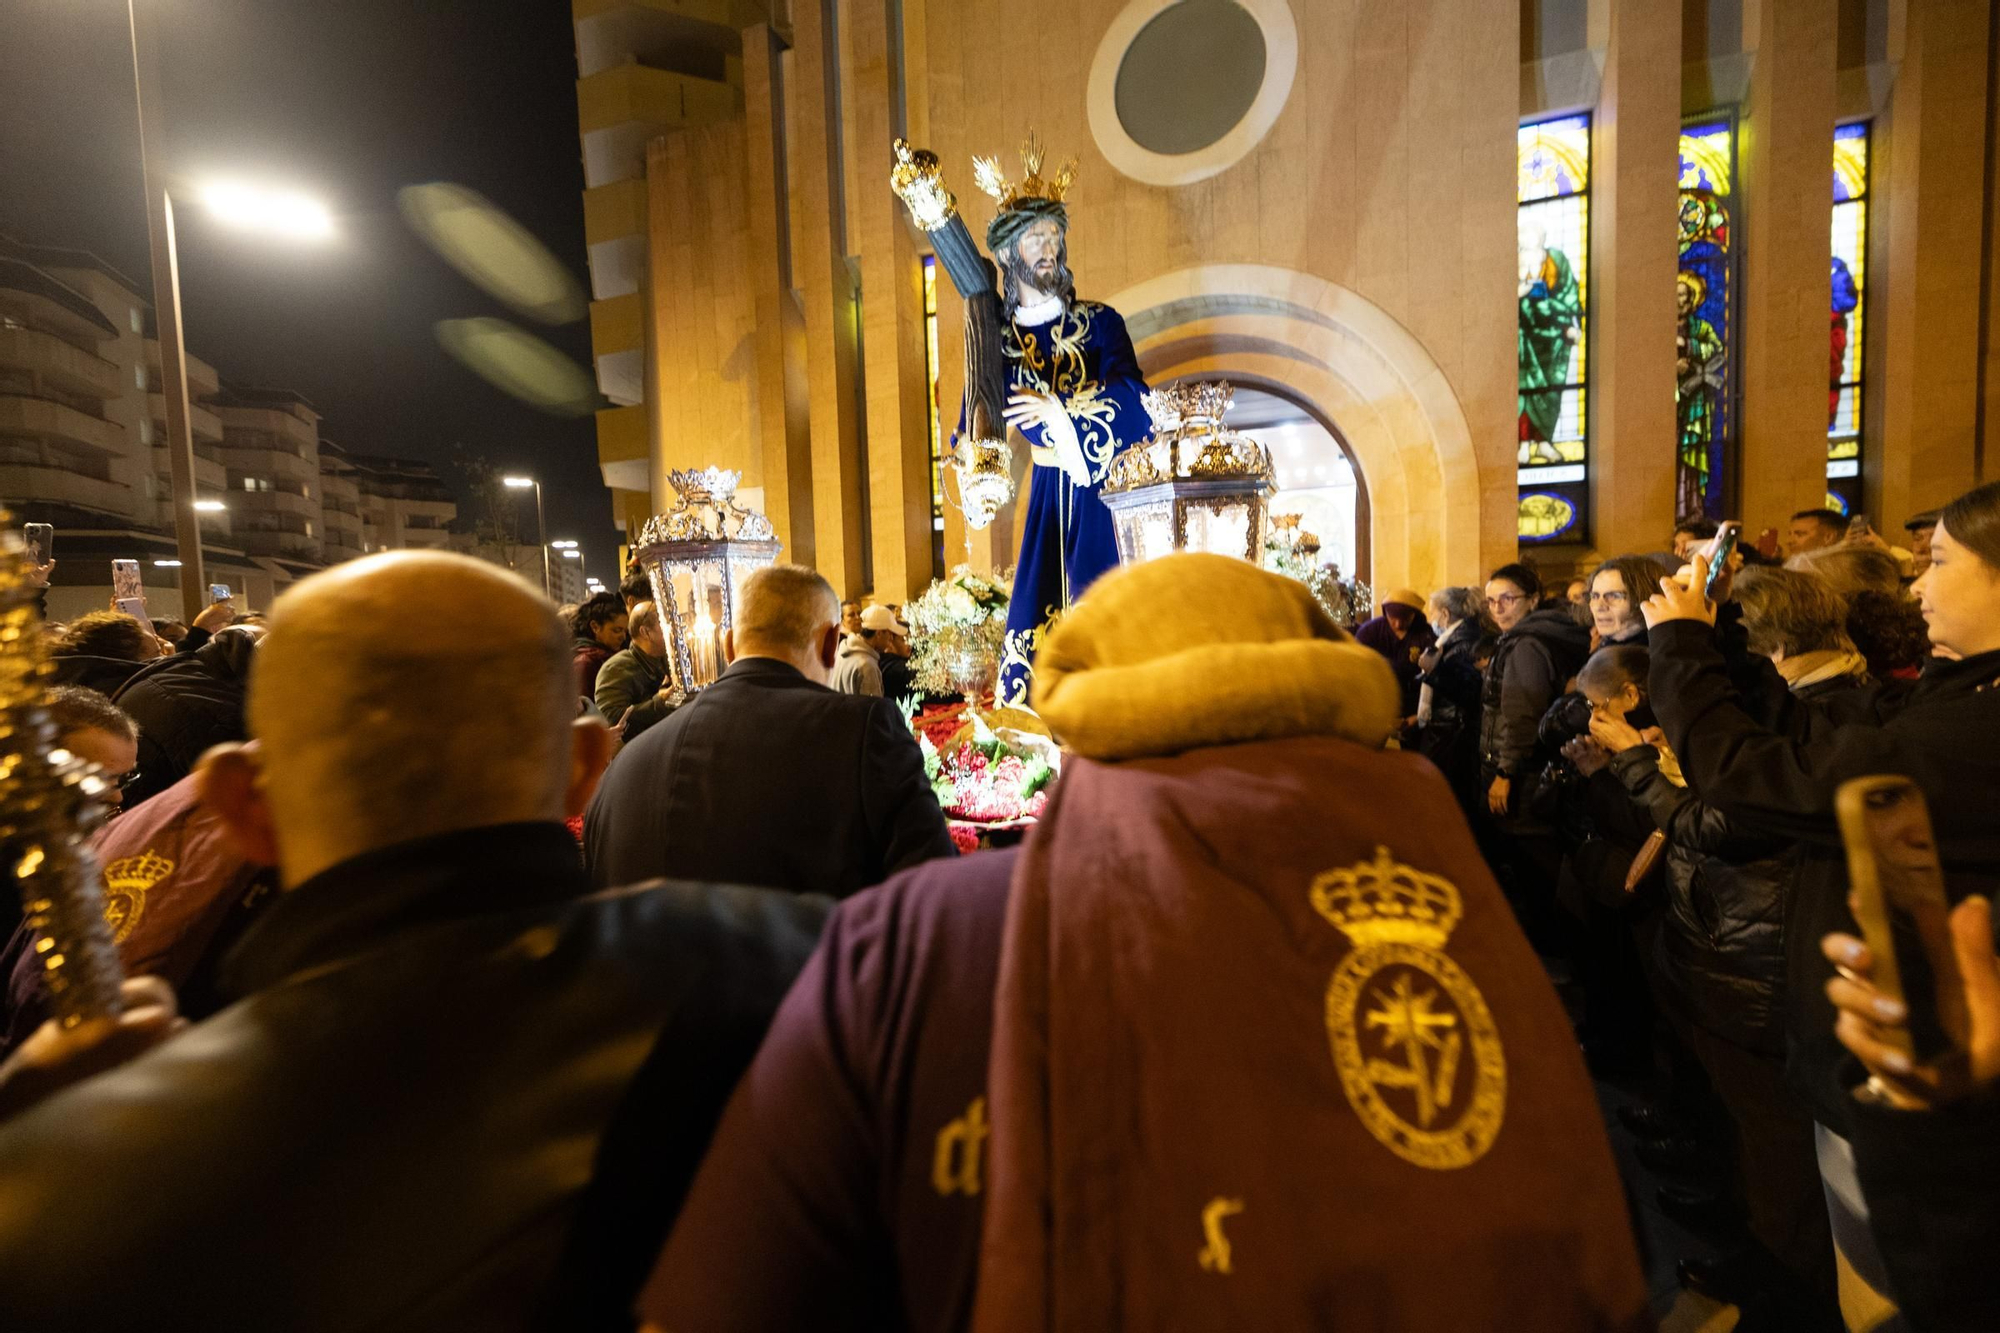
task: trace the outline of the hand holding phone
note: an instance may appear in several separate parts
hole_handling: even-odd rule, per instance
[[[1721,524],[1716,534],[1705,547],[1703,553],[1708,562],[1708,570],[1703,592],[1712,596],[1717,585],[1726,575],[1740,537],[1741,523],[1731,520]]]
[[[1862,933],[1869,973],[1863,979],[1837,956],[1834,960],[1844,975],[1828,989],[1836,1004],[1865,986],[1868,1018],[1842,1022],[1849,1030],[1868,1022],[1868,1030],[1842,1033],[1881,1044],[1884,1065],[1893,1073],[1940,1062],[1965,1047],[1968,1024],[1964,989],[1954,957],[1944,883],[1926,804],[1914,781],[1897,775],[1857,778],[1840,786],[1835,806],[1847,851],[1851,888],[1849,900]],[[1869,1097],[1903,1107],[1927,1105],[1918,1091],[1877,1073],[1863,1092]]]
[[[23,526],[23,536],[28,549],[31,564],[38,568],[47,564],[53,559],[53,546],[54,530],[52,525],[45,523],[28,523]]]

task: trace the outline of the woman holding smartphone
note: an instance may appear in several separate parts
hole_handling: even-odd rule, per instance
[[[1788,1075],[1819,1127],[1822,1176],[1828,1184],[1836,1244],[1867,1285],[1917,1308],[1937,1294],[1927,1289],[1925,1254],[1899,1252],[1900,1237],[1870,1235],[1848,1145],[1853,1109],[1851,1066],[1834,1034],[1834,1013],[1824,988],[1834,972],[1819,943],[1828,932],[1857,933],[1847,905],[1847,866],[1835,808],[1835,791],[1848,779],[1881,773],[1913,778],[1929,801],[1950,900],[2000,892],[2000,661],[2000,483],[1988,483],[1945,507],[1933,539],[1933,565],[1915,586],[1936,655],[1917,682],[1894,681],[1844,693],[1836,702],[1797,709],[1784,732],[1767,729],[1745,711],[1714,642],[1715,607],[1701,591],[1709,570],[1698,557],[1688,582],[1670,581],[1645,607],[1652,651],[1650,699],[1692,789],[1742,829],[1798,841],[1804,861],[1786,925]]]

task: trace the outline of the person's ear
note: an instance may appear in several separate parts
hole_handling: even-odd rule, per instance
[[[196,768],[197,794],[201,804],[221,821],[227,841],[242,857],[261,866],[279,865],[278,839],[264,792],[258,741],[215,746],[202,757]]]
[[[819,647],[818,657],[822,665],[831,670],[837,662],[842,633],[838,623],[827,627],[823,633]]]
[[[586,810],[611,759],[615,748],[612,734],[600,717],[578,717],[573,724],[569,778],[564,797],[564,814],[566,818],[578,816]]]
[[[724,663],[733,663],[736,659],[736,653],[733,628],[723,630],[721,640]]]

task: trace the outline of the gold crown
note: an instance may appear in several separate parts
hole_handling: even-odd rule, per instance
[[[1044,180],[1040,173],[1044,156],[1042,145],[1031,131],[1019,150],[1024,177],[1018,184],[1007,180],[996,156],[974,156],[973,164],[975,182],[979,188],[997,201],[1002,212],[1026,199],[1042,199],[1061,203],[1075,179],[1077,160],[1073,157],[1066,161],[1051,180]]]
[[[1378,846],[1374,860],[1318,876],[1309,892],[1312,905],[1359,948],[1400,942],[1440,950],[1462,915],[1460,894],[1449,881],[1396,862],[1386,846]]]
[[[176,863],[159,856],[150,850],[142,854],[118,859],[107,864],[103,869],[107,886],[115,891],[132,894],[143,894],[173,872]]]

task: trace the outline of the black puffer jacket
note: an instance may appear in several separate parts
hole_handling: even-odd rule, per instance
[[[1682,1018],[1741,1047],[1775,1057],[1784,1055],[1784,1017],[1780,1002],[1787,968],[1783,924],[1799,862],[1783,840],[1748,836],[1733,829],[1724,815],[1660,772],[1657,749],[1642,744],[1612,756],[1610,770],[1668,839],[1664,909],[1653,947],[1665,1001]]]
[[[1482,690],[1479,755],[1484,775],[1516,778],[1531,774],[1552,755],[1539,752],[1538,728],[1543,716],[1589,655],[1589,633],[1565,610],[1538,609],[1499,638]]]
[[[2000,895],[2000,826],[1992,793],[2000,789],[2000,651],[1951,662],[1933,659],[1919,684],[1893,682],[1846,690],[1831,699],[1807,702],[1776,732],[1758,724],[1735,687],[1709,627],[1689,620],[1653,629],[1650,698],[1691,786],[1744,831],[1798,842],[1803,860],[1787,924],[1788,1072],[1816,1120],[1844,1133],[1853,1099],[1838,1072],[1846,1053],[1833,1034],[1834,1012],[1823,991],[1833,968],[1820,952],[1820,938],[1829,931],[1858,932],[1846,905],[1847,869],[1834,795],[1848,778],[1896,773],[1914,778],[1928,799],[1948,897],[1955,903],[1970,893]]]
[[[245,705],[249,668],[258,638],[246,630],[225,630],[195,652],[175,655],[150,665],[126,683],[113,700],[140,725],[139,776],[124,793],[127,809],[170,787],[188,774],[207,748],[246,738]]]

